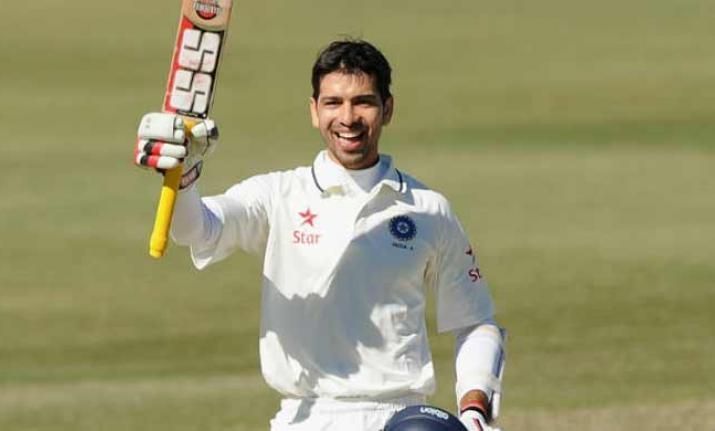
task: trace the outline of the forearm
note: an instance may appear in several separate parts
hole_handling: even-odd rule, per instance
[[[473,327],[463,329],[456,332],[457,340],[456,359],[455,363],[457,380],[456,390],[461,412],[468,407],[479,410],[488,418],[495,416],[498,412],[498,403],[501,390],[501,374],[504,356],[502,331],[492,320]]]
[[[212,238],[220,226],[221,222],[219,217],[208,207],[202,201],[198,189],[196,185],[192,185],[186,189],[179,192],[175,206],[171,231],[171,236],[177,244],[187,246],[200,244],[212,241]]]

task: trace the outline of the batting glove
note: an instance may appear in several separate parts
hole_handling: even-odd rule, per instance
[[[476,410],[469,409],[471,410],[465,410],[460,416],[460,421],[464,424],[468,431],[499,431],[501,429],[489,426],[486,419],[482,413]]]
[[[136,165],[147,168],[152,168],[160,172],[183,165],[183,173],[181,181],[181,189],[187,187],[198,179],[201,173],[204,158],[208,156],[214,149],[218,138],[218,129],[214,121],[209,119],[203,120],[193,125],[188,132],[187,136],[185,120],[176,114],[168,113],[148,113],[142,119],[139,126],[134,160]]]

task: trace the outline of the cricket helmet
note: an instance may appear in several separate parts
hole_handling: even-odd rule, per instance
[[[467,431],[466,427],[462,424],[460,420],[445,410],[436,407],[425,405],[414,405],[406,408],[394,414],[382,431]]]

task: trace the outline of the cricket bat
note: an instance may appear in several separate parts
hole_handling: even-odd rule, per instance
[[[180,114],[184,119],[187,136],[190,130],[197,122],[207,118],[214,98],[218,70],[227,33],[233,0],[181,0],[181,14],[162,111]],[[152,233],[150,239],[150,255],[157,259],[163,256],[167,247],[170,227],[183,166],[165,172]]]

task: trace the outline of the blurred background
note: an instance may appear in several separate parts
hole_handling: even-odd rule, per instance
[[[222,129],[221,143],[207,164],[201,186],[203,193],[217,193],[246,176],[310,163],[323,144],[308,122],[309,72],[318,50],[341,35],[364,37],[381,48],[393,64],[396,114],[380,145],[402,167],[449,197],[477,248],[498,309],[498,319],[510,332],[502,423],[505,430],[556,430],[715,429],[715,200],[715,44],[715,3],[709,0],[495,1],[338,1],[237,0],[213,112]],[[179,14],[179,0],[117,2],[38,0],[5,10],[0,45],[0,124],[5,132],[0,173],[0,430],[265,430],[279,399],[261,380],[257,356],[260,262],[242,253],[203,272],[193,270],[186,250],[173,246],[162,261],[151,260],[146,251],[161,178],[131,166],[135,133],[140,116],[161,106]],[[433,334],[431,339],[439,376],[432,403],[453,410],[453,337]]]

